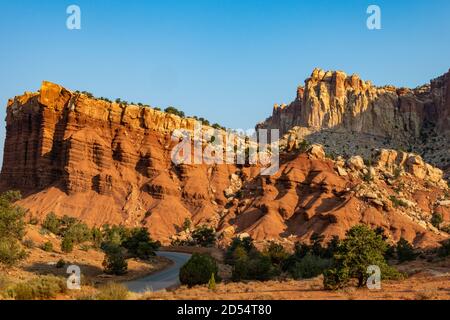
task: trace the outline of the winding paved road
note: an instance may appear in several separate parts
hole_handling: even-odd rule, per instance
[[[140,293],[148,291],[159,291],[171,287],[175,286],[179,284],[179,272],[182,266],[188,261],[191,256],[190,254],[174,252],[160,251],[156,255],[167,258],[175,262],[167,268],[145,277],[124,283],[124,285],[128,287],[129,291],[134,292]]]

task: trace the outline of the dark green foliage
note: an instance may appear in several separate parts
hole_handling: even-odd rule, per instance
[[[201,122],[202,122],[203,125],[208,126],[210,125],[210,122],[206,119],[202,117],[199,117],[197,120]]]
[[[126,273],[128,268],[128,264],[125,257],[125,249],[117,245],[110,244],[105,251],[105,255],[104,260],[102,264],[106,274],[118,275],[122,275]]]
[[[103,233],[102,237],[104,243],[113,244],[120,246],[124,240],[128,238],[130,234],[130,230],[125,227],[121,225],[115,225],[111,226],[107,225],[103,225]]]
[[[190,229],[192,225],[192,221],[188,218],[186,218],[183,223],[182,228],[183,231],[189,230]]]
[[[45,242],[41,247],[41,249],[47,252],[53,252],[53,244],[49,241]]]
[[[295,244],[294,253],[283,263],[282,268],[283,270],[288,272],[294,279],[302,278],[310,278],[318,276],[331,265],[331,260],[339,244],[339,239],[335,235],[329,242],[326,247],[323,246],[324,236],[316,233],[313,233],[310,238],[311,245],[299,242]]]
[[[91,93],[87,91],[82,91],[81,93],[85,95],[89,98],[94,98],[94,95]]]
[[[225,132],[226,128],[216,123],[215,123],[211,125],[213,126],[212,127],[215,129],[220,130],[224,130]]]
[[[411,261],[416,259],[418,255],[415,251],[413,247],[408,241],[403,238],[401,238],[398,242],[396,246],[396,251],[399,262]]]
[[[253,243],[253,239],[250,237],[246,237],[242,239],[237,237],[232,239],[232,241],[226,252],[225,257],[225,262],[228,264],[233,265],[236,259],[235,258],[235,252],[239,247],[239,251],[243,251],[247,256],[251,251],[257,250],[256,249]]]
[[[0,195],[0,238],[7,239],[12,239],[21,240],[25,233],[25,223],[24,221],[25,211],[21,208],[13,204],[13,203],[21,198],[20,193],[13,191],[9,191]]]
[[[442,242],[441,246],[438,250],[438,255],[441,257],[446,257],[450,255],[450,240],[445,240],[447,241]]]
[[[25,223],[24,221],[25,211],[21,208],[13,204],[13,203],[21,198],[20,192],[15,191],[8,191],[0,195],[0,264],[3,264],[7,266],[12,266],[14,265],[26,257],[26,252],[23,250],[21,242],[25,233]]]
[[[44,228],[58,236],[67,237],[71,238],[74,244],[80,243],[91,240],[91,232],[87,225],[83,223],[79,220],[75,218],[66,215],[61,218],[59,218],[52,212],[47,215],[47,216],[42,225]]]
[[[407,207],[407,205],[403,200],[399,199],[398,198],[394,196],[390,196],[389,198],[394,206],[395,207]]]
[[[61,243],[61,251],[63,251],[65,253],[69,253],[73,251],[74,243],[73,239],[69,236],[64,236]]]
[[[387,247],[381,236],[376,234],[373,230],[364,225],[360,225],[352,228],[347,232],[346,239],[340,242],[334,255],[333,263],[332,267],[324,272],[324,287],[327,289],[337,289],[346,285],[351,278],[357,279],[359,287],[363,286],[369,276],[366,269],[371,265],[377,265],[381,270],[382,278],[386,279],[393,278],[399,278],[402,276],[396,270],[387,265],[384,257]]]
[[[92,243],[94,248],[99,249],[101,246],[103,240],[103,236],[102,231],[98,228],[94,227],[91,229],[91,233]]]
[[[185,116],[185,113],[182,111],[181,111],[174,107],[170,106],[168,107],[164,110],[167,113],[176,115],[182,118],[186,117]]]
[[[302,142],[300,142],[299,146],[299,150],[302,152],[304,152],[309,148],[311,144],[307,141],[306,140],[302,140]]]
[[[192,237],[196,244],[196,245],[204,247],[209,247],[214,246],[214,245],[216,241],[215,235],[215,231],[214,229],[207,226],[202,226],[200,227],[195,229],[192,233]]]
[[[233,281],[252,280],[267,281],[280,274],[280,270],[277,266],[273,265],[269,257],[259,253],[255,253],[251,256],[245,255],[235,260],[235,262],[232,273],[232,277]]]
[[[328,261],[333,257],[336,250],[339,244],[339,239],[336,235],[330,240],[326,247],[322,246],[323,241],[324,237],[315,233],[310,237],[311,245],[305,243],[299,242],[296,243],[294,249],[294,253],[286,259],[282,266],[282,269],[290,273],[294,276],[294,274],[299,273],[296,270],[298,266],[297,264],[301,262],[307,255],[318,258],[316,262]],[[322,266],[325,262],[319,264]],[[307,262],[303,263],[306,265]],[[311,258],[310,260],[315,259]]]
[[[63,268],[66,264],[66,263],[63,259],[59,259],[56,264],[56,268],[61,269],[59,268]]]
[[[433,213],[431,220],[431,224],[435,227],[439,229],[442,222],[443,222],[443,218],[441,214],[437,213]]]
[[[151,239],[147,229],[145,228],[133,228],[130,232],[127,238],[122,242],[122,246],[127,249],[130,254],[137,257],[141,259],[147,259],[151,257],[156,255],[155,252],[160,247],[160,243]]]
[[[326,269],[330,267],[331,263],[330,259],[321,258],[320,256],[314,255],[308,252],[304,257],[296,261],[289,267],[288,271],[294,279],[299,279],[304,278],[302,279],[312,278],[318,276],[323,273]]]
[[[102,240],[100,247],[105,253],[105,257],[103,263],[105,273],[119,275],[127,272],[128,264],[125,258],[133,257],[137,257],[141,259],[147,259],[155,255],[155,251],[160,247],[160,242],[152,240],[146,228],[134,228],[130,229],[123,226],[113,226],[105,225],[101,236],[96,230],[95,234],[98,242]]]
[[[42,227],[46,229],[54,234],[59,234],[61,225],[61,221],[60,220],[56,215],[55,213],[51,212],[46,216],[46,217],[42,225]]]
[[[196,285],[207,284],[211,278],[211,274],[214,274],[215,279],[219,281],[218,272],[218,267],[216,261],[209,254],[204,254],[194,253],[186,264],[181,268],[179,278],[180,276],[180,282],[191,287]]]
[[[266,247],[263,253],[263,254],[269,258],[272,264],[279,266],[281,266],[289,256],[289,254],[282,245],[279,244],[273,241],[270,241],[268,245]]]
[[[73,242],[77,244],[80,243],[91,240],[91,231],[86,224],[77,221],[69,226],[67,228],[63,234],[63,235],[66,239],[66,237],[71,238]]]

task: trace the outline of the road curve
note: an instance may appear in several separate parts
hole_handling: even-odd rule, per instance
[[[179,284],[179,272],[182,266],[188,261],[191,256],[190,254],[175,252],[162,251],[158,251],[157,255],[167,258],[173,261],[174,263],[167,268],[145,277],[122,283],[132,292],[140,293],[148,291],[159,291],[171,287],[175,286]]]

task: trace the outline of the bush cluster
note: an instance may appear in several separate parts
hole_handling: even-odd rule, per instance
[[[266,248],[264,254],[257,250],[253,243],[253,240],[249,237],[244,238],[234,238],[226,253],[226,262],[232,266],[232,277],[233,281],[250,280],[257,280],[264,281],[269,280],[279,275],[281,271],[280,265],[286,256],[285,249],[274,243],[270,243]]]
[[[93,235],[93,231],[84,223],[77,219],[66,215],[61,218],[57,217],[55,213],[50,212],[46,217],[43,222],[42,227],[56,235],[63,237],[61,244],[61,250],[66,253],[71,253],[75,245],[88,241],[92,240]]]
[[[126,273],[128,265],[126,258],[134,258],[147,259],[155,255],[155,252],[161,245],[159,241],[153,241],[150,236],[147,229],[143,228],[127,228],[123,226],[114,226],[104,225],[101,234],[101,241],[100,248],[105,252],[105,258],[103,262],[103,265],[105,273],[120,275]],[[100,237],[99,233],[96,237]]]
[[[0,195],[0,264],[8,266],[13,266],[26,257],[26,253],[23,248],[21,241],[22,242],[25,232],[25,223],[24,221],[25,211],[21,208],[15,205],[13,203],[21,198],[20,192],[14,191],[9,191]]]
[[[64,278],[60,278],[55,276],[40,276],[32,279],[28,281],[15,284],[10,287],[6,290],[8,298],[12,298],[18,300],[45,300],[52,299],[56,298],[58,294],[62,294],[66,292],[67,288],[66,281]]]
[[[283,270],[289,273],[294,279],[305,278],[313,278],[323,273],[331,264],[331,260],[338,245],[339,241],[337,237],[333,237],[331,241],[325,246],[323,245],[324,237],[315,233],[310,236],[310,244],[299,242],[296,243],[294,249],[294,253],[287,258],[283,265]]]
[[[207,254],[194,253],[185,265],[181,268],[179,276],[181,283],[189,286],[190,287],[197,285],[208,284],[215,287],[215,282],[220,281],[220,277],[218,275],[218,267],[216,262],[214,258]],[[214,285],[212,282],[212,277],[214,280]]]

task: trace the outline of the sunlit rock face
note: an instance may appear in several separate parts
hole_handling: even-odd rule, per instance
[[[450,123],[450,72],[433,80],[428,84],[415,89],[397,88],[392,86],[376,87],[369,81],[363,81],[356,75],[347,76],[344,72],[315,69],[304,85],[298,88],[296,100],[288,105],[275,105],[272,116],[256,126],[260,128],[279,128],[282,134],[289,134],[304,138],[313,143],[323,143],[328,150],[338,154],[370,154],[372,148],[390,147],[419,153],[429,162],[446,170],[450,168],[450,145],[449,141]]]

